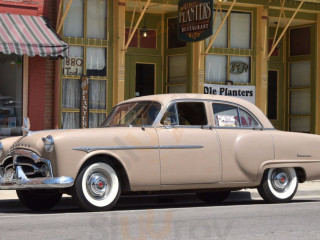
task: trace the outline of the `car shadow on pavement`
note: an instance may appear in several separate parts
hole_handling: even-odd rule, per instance
[[[175,209],[182,208],[214,207],[228,206],[233,205],[244,205],[267,204],[261,199],[251,199],[250,192],[240,191],[242,192],[234,192],[222,203],[214,205],[205,203],[198,199],[197,195],[192,193],[184,194],[175,194],[153,195],[140,195],[122,196],[111,211],[141,210],[175,208]],[[73,201],[71,197],[63,197],[59,204],[51,210],[39,212],[29,210],[22,205],[18,199],[8,200],[0,200],[0,213],[46,214],[76,213],[85,212],[77,206]],[[303,199],[295,200],[291,201],[295,203],[304,202],[320,202],[320,199]]]

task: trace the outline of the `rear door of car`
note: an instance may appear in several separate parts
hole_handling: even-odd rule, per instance
[[[209,122],[207,111],[210,107],[207,102],[203,101],[189,100],[172,102],[169,106],[159,125],[156,129],[158,134],[160,153],[161,175],[161,185],[189,184],[212,183],[221,181],[220,147],[216,130],[213,130]],[[165,122],[166,119],[172,123]]]
[[[273,140],[270,131],[265,130],[259,121],[249,110],[244,108],[239,105],[233,103],[216,101],[211,103],[211,107],[213,114],[215,126],[214,127],[218,134],[221,148],[222,162],[222,182],[251,182],[255,180],[257,176],[258,170],[262,162],[274,159]]]

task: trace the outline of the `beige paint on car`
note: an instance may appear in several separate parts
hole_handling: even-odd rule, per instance
[[[76,178],[82,166],[93,158],[102,157],[112,159],[121,165],[129,181],[129,187],[133,191],[220,188],[235,188],[254,187],[259,185],[265,169],[277,167],[293,167],[303,169],[306,176],[305,180],[320,179],[320,137],[312,134],[289,133],[276,130],[262,112],[254,105],[246,101],[236,98],[210,95],[194,94],[168,94],[142,97],[131,99],[124,102],[143,101],[156,101],[162,104],[162,108],[154,126],[114,127],[87,129],[48,131],[37,132],[23,138],[7,139],[0,141],[6,146],[14,144],[15,149],[20,148],[32,151],[42,157],[51,160],[54,176],[67,176]],[[163,126],[160,121],[167,108],[174,101],[196,101],[205,102],[208,120],[208,125],[195,127],[183,126]],[[260,124],[259,128],[225,128],[215,126],[211,104],[214,102],[235,104],[256,117]],[[52,135],[54,142],[54,152],[46,153],[43,149],[44,145],[41,138]]]

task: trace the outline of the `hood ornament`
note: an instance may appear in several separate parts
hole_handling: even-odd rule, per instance
[[[25,118],[24,119],[24,126],[21,127],[23,128],[21,128],[24,133],[26,133],[26,135],[31,135],[32,133],[32,131],[30,131],[30,121],[28,117],[27,117]]]

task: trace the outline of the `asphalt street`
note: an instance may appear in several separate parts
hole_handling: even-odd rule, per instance
[[[21,206],[20,202],[14,197],[14,192],[6,193],[7,198],[0,199],[0,239],[112,239],[144,240],[149,239],[179,239],[183,240],[194,239],[314,239],[320,239],[320,192],[319,183],[313,184],[309,183],[299,189],[292,203],[286,204],[266,204],[257,194],[255,190],[246,190],[234,193],[223,204],[213,206],[205,204],[196,198],[194,194],[156,196],[145,196],[123,197],[112,211],[93,213],[84,212],[74,205],[70,197],[64,197],[59,205],[50,211],[42,213],[35,213]]]

